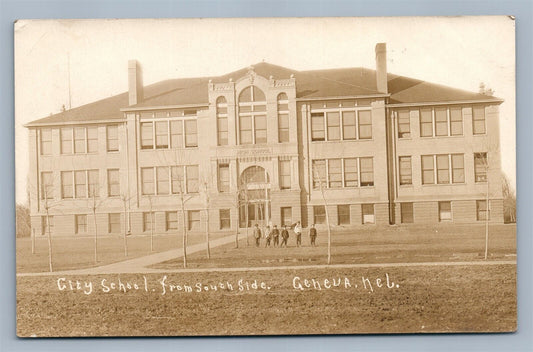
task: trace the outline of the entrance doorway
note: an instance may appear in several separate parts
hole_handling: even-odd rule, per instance
[[[268,174],[265,169],[259,166],[253,166],[244,170],[240,177],[239,188],[239,225],[241,228],[248,227],[253,227],[256,223],[261,227],[266,226],[269,222],[271,217],[270,188],[271,187]]]

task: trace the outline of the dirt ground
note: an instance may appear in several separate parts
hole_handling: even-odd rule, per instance
[[[470,266],[422,266],[390,268],[277,270],[253,272],[153,274],[147,275],[71,276],[58,281],[59,277],[17,277],[17,335],[22,336],[138,336],[171,335],[260,335],[382,333],[512,331],[516,329],[516,265]],[[72,281],[72,291],[68,280]]]
[[[484,259],[485,237],[485,225],[444,225],[438,224],[431,226],[411,226],[377,227],[355,230],[336,229],[332,235],[331,264],[368,263],[421,262],[440,261],[467,261]],[[254,239],[241,240],[237,249],[233,243],[214,249],[209,261],[203,252],[193,254],[188,257],[188,268],[228,267],[256,267],[327,264],[327,234],[323,232],[318,234],[317,247],[311,247],[308,236],[302,234],[302,247],[296,247],[296,239],[292,232],[288,242],[288,248],[265,247],[266,241],[262,238],[260,247],[255,247]],[[490,225],[488,259],[513,259],[516,254],[516,225]],[[166,270],[181,268],[183,264],[180,258],[151,266],[151,268]]]

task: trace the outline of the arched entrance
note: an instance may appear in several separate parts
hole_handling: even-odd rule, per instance
[[[269,176],[265,169],[256,165],[247,168],[242,173],[239,179],[239,227],[252,227],[256,223],[262,227],[267,225],[270,220],[271,209],[270,200],[270,190],[271,186]]]

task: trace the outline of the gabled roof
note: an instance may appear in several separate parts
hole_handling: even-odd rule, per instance
[[[152,84],[144,87],[144,99],[138,104],[129,107],[127,92],[78,107],[31,122],[27,126],[95,121],[106,120],[119,120],[124,119],[122,108],[145,108],[166,106],[199,105],[208,105],[208,90],[207,85],[210,79],[215,83],[227,82],[231,79],[236,80],[246,75],[250,68],[244,68],[222,76],[178,79],[167,80]],[[296,80],[297,98],[301,100],[338,97],[384,95],[376,90],[376,71],[365,68],[345,68],[321,70],[296,71],[288,68],[263,62],[253,66],[255,73],[266,78],[272,76],[276,79],[287,79],[293,74]],[[502,102],[498,98],[477,93],[470,92],[393,74],[388,74],[389,104],[400,104],[433,103],[470,101],[487,101]]]

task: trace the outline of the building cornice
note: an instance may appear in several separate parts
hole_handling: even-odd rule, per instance
[[[29,123],[22,126],[27,128],[55,126],[77,125],[100,124],[120,124],[126,122],[126,118],[119,118],[115,119],[108,119],[90,120],[68,121],[45,122],[43,123]]]
[[[157,106],[135,107],[131,107],[121,108],[120,111],[125,112],[145,111],[160,110],[180,109],[189,108],[204,107],[208,107],[210,103],[204,103],[200,104],[193,104],[173,105]]]
[[[386,107],[390,108],[403,107],[413,107],[424,106],[447,105],[460,105],[469,104],[492,103],[502,104],[505,101],[502,99],[496,98],[494,99],[489,99],[467,100],[448,101],[442,102],[433,102],[411,103],[404,103],[390,104],[386,104]]]
[[[324,97],[306,98],[296,98],[296,102],[315,101],[336,100],[357,99],[361,99],[382,98],[387,98],[391,96],[391,94],[365,94],[365,95],[343,96]]]

